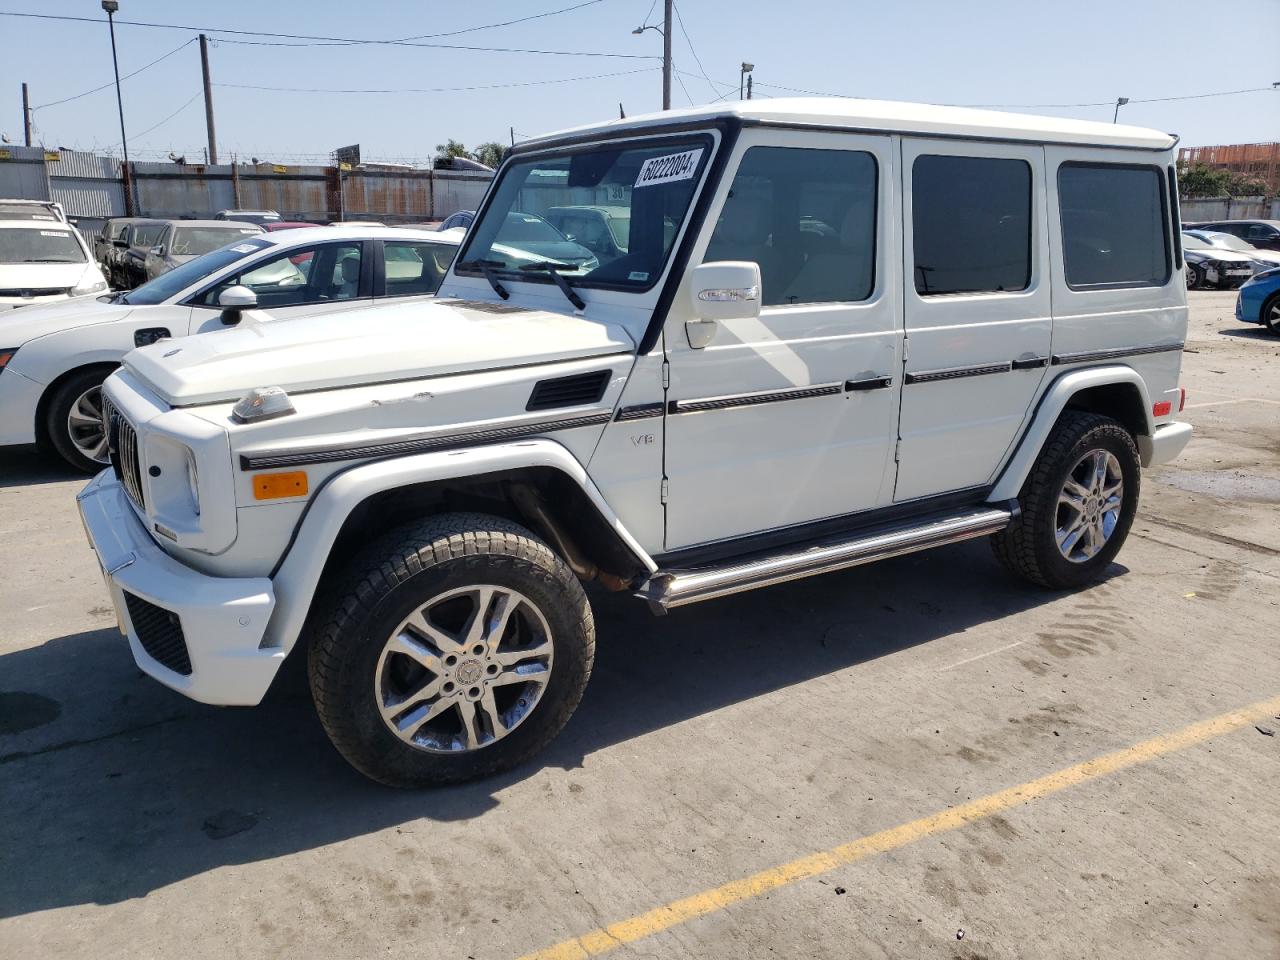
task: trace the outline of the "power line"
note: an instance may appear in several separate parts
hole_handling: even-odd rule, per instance
[[[149,28],[179,30],[243,37],[265,37],[274,39],[267,41],[233,40],[221,36],[218,42],[265,46],[307,46],[312,44],[278,42],[284,40],[307,41],[324,41],[331,45],[347,46],[364,45],[381,45],[460,50],[474,52],[492,52],[627,59],[658,59],[652,56],[596,51],[569,51],[420,42],[416,40],[378,39],[292,34],[201,26],[119,20],[115,24]],[[107,22],[100,18],[4,11],[0,11],[0,16],[5,16],[66,22],[103,23]]]
[[[234,83],[216,83],[214,86],[263,91],[280,92],[334,94],[424,94],[450,92],[461,92],[545,85],[626,76],[656,71],[659,67],[647,67],[626,71],[553,79],[467,86],[428,88],[313,88],[269,86]]]
[[[32,110],[39,110],[73,101],[114,86],[115,80],[76,95],[33,107]],[[196,38],[192,37],[176,48],[132,72],[120,78],[121,82],[135,76],[175,54],[194,42]]]
[[[720,92],[707,74],[698,54],[686,29],[679,9],[678,4],[673,3],[673,7],[680,30],[700,71],[703,78],[711,88],[714,95],[719,95]]]
[[[139,133],[134,134],[135,139],[140,138],[153,131],[171,120],[183,111],[203,95],[203,90],[199,90],[197,94],[184,103],[184,104],[163,119],[144,130]],[[115,143],[103,149],[109,151],[122,144]]]

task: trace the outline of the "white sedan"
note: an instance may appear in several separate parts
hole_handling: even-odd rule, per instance
[[[239,320],[239,309],[224,309],[221,296],[232,287],[242,287],[227,302],[256,304],[280,319],[344,310],[379,299],[433,295],[457,250],[459,238],[430,231],[353,225],[294,229],[244,238],[185,263],[130,292],[0,313],[0,446],[36,443],[52,447],[71,465],[86,471],[98,471],[109,459],[101,412],[100,385],[132,348],[161,339],[218,330]]]
[[[74,227],[64,222],[41,219],[5,219],[0,219],[0,311],[64,301],[72,297],[93,295],[107,290],[107,282],[84,240]]]

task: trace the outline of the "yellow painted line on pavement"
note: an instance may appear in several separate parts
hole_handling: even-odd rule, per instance
[[[1280,713],[1279,696],[1066,768],[943,811],[842,844],[675,901],[527,955],[520,960],[580,960],[597,956],[774,890],[962,826],[1107,775],[1192,747]]]

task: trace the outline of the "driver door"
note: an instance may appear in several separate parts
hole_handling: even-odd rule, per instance
[[[362,302],[372,302],[373,279],[372,258],[369,254],[370,241],[349,240],[327,242],[288,249],[274,256],[258,260],[221,278],[189,299],[193,309],[189,333],[200,333],[223,328],[219,298],[222,292],[232,286],[246,286],[258,296],[258,307],[277,320],[347,309]]]

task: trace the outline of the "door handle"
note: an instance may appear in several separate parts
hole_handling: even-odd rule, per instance
[[[865,391],[888,388],[892,386],[894,379],[890,376],[878,376],[869,378],[854,380],[849,380],[845,382],[844,388],[846,392]]]
[[[1011,369],[1015,371],[1042,368],[1048,365],[1049,361],[1049,357],[1034,356],[1030,357],[1025,357],[1013,360],[1011,364]]]

